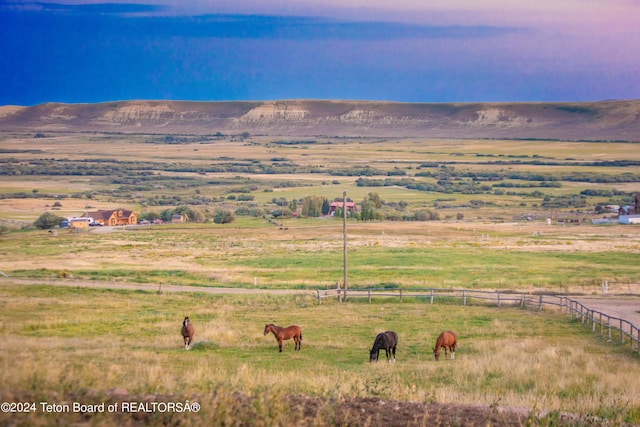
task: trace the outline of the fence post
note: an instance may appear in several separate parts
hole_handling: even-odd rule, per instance
[[[497,306],[500,307],[501,305],[501,294],[499,291],[497,294]]]
[[[435,290],[431,289],[430,302],[430,304],[433,304],[434,296],[434,291]]]
[[[317,297],[320,304],[321,302],[320,293],[319,289],[316,289],[317,295]]]
[[[467,306],[466,305],[467,301],[466,294],[466,290],[463,290],[463,305]]]
[[[401,304],[403,301],[402,289],[399,289],[400,299]]]
[[[542,311],[543,297],[543,295],[541,295],[540,294],[539,299],[538,311]]]
[[[601,313],[599,313],[600,327],[600,332],[601,336],[603,332],[603,325],[602,318],[603,314]]]
[[[370,290],[366,291],[368,292],[368,302],[371,303],[371,292]]]
[[[622,323],[622,319],[620,319],[619,322],[619,327],[621,339],[621,344],[624,344],[624,333]]]

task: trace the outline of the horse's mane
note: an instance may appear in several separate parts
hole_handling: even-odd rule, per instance
[[[376,337],[374,342],[373,349],[380,348],[387,346],[392,346],[397,343],[397,334],[392,331],[384,331],[386,332],[379,333]]]

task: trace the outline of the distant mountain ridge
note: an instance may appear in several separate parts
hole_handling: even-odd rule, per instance
[[[47,103],[28,107],[8,106],[0,107],[0,131],[153,133],[166,134],[239,134],[245,132],[256,135],[315,137],[390,137],[528,139],[605,140],[640,142],[640,100],[556,103],[409,103],[362,101],[315,100],[285,100],[281,101],[194,102],[188,101],[126,101],[85,104]]]

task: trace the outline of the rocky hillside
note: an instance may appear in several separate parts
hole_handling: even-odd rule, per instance
[[[151,101],[128,101],[91,104],[71,104],[49,103],[28,107],[0,106],[0,131],[61,131],[82,132],[87,131],[132,133],[237,134],[247,132],[253,135],[296,136],[372,136],[397,137],[492,138],[640,141],[640,100],[573,103],[404,103],[353,101],[289,100],[283,101],[221,102]]]

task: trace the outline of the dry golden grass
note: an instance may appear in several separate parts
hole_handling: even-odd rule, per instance
[[[378,398],[409,402],[495,406],[548,413],[569,412],[584,416],[595,415],[615,421],[638,419],[640,409],[635,398],[640,392],[640,385],[630,373],[637,369],[638,358],[627,347],[606,342],[580,324],[556,312],[536,313],[507,308],[469,307],[407,303],[316,304],[308,297],[190,295],[10,286],[0,287],[3,304],[0,316],[0,391],[4,397],[21,394],[55,402],[56,396],[80,396],[122,388],[133,395],[205,396],[215,391],[219,399],[239,393],[261,399],[271,396],[305,395],[329,398]],[[368,350],[377,332],[388,328],[399,332],[398,363],[368,364]],[[286,342],[283,353],[278,353],[274,337],[261,335],[264,323],[274,321],[283,325],[297,323],[303,327],[302,351],[295,353],[291,342]],[[433,361],[431,350],[437,332],[445,328],[458,330],[459,344],[456,360]],[[188,314],[197,328],[192,351],[184,351],[179,332],[181,317]],[[200,402],[211,412],[213,401]]]

